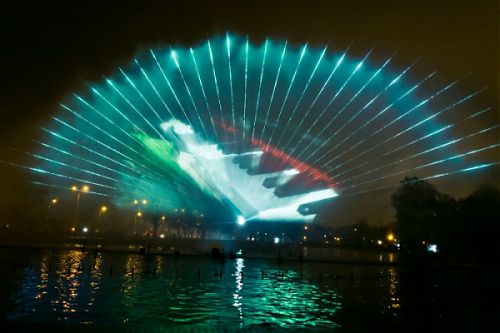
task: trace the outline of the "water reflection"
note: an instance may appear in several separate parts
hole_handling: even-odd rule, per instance
[[[341,307],[340,299],[335,290],[309,280],[292,267],[279,267],[273,262],[254,260],[246,261],[241,258],[223,263],[205,258],[187,258],[155,257],[146,259],[142,256],[132,254],[125,256],[108,256],[102,253],[86,254],[79,251],[68,251],[51,255],[46,254],[36,259],[38,263],[24,267],[20,288],[12,296],[18,306],[11,312],[10,319],[46,322],[64,321],[71,324],[99,327],[122,325],[142,326],[155,325],[182,325],[189,328],[224,327],[253,328],[264,326],[300,329],[337,326],[336,313]],[[55,270],[50,270],[53,261]]]
[[[243,329],[252,332],[284,329],[294,332],[325,330],[329,332],[340,325],[349,330],[364,331],[368,328],[386,328],[390,331],[400,331],[425,330],[428,322],[444,320],[457,329],[482,327],[494,314],[478,310],[478,304],[484,304],[484,295],[493,294],[490,286],[496,286],[494,274],[488,275],[478,272],[415,269],[395,266],[353,265],[285,261],[279,265],[274,261],[242,259],[224,262],[200,257],[145,257],[137,254],[83,253],[76,251],[30,251],[0,250],[0,307],[2,318],[8,322],[40,323],[47,325],[63,324],[65,331],[84,326],[97,332],[150,331],[230,331]],[[455,313],[474,314],[461,316],[460,324],[451,318]],[[384,262],[392,260],[390,254]]]
[[[237,258],[235,262],[235,273],[233,274],[235,277],[236,290],[233,296],[234,301],[233,306],[236,307],[239,313],[239,318],[241,319],[240,326],[244,325],[243,324],[243,314],[242,303],[243,296],[240,295],[241,291],[243,287],[243,283],[242,279],[243,277],[244,259],[242,258]]]
[[[394,267],[390,267],[389,269],[388,267],[389,281],[389,293],[390,307],[393,309],[398,309],[401,307],[399,295],[398,290],[398,286],[399,282],[398,278],[398,274],[395,268]],[[396,311],[392,314],[397,315]]]

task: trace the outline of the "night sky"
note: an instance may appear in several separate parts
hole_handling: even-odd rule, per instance
[[[50,116],[71,92],[85,89],[85,82],[99,82],[103,76],[115,72],[117,67],[127,63],[143,48],[164,45],[191,45],[212,36],[228,31],[242,35],[249,35],[252,41],[259,42],[269,37],[301,44],[305,42],[319,46],[327,44],[339,51],[352,43],[352,53],[361,54],[373,46],[387,57],[397,51],[396,61],[403,65],[410,63],[420,56],[427,70],[437,70],[442,77],[452,81],[471,71],[471,75],[459,86],[465,94],[485,86],[489,88],[477,98],[476,103],[493,107],[488,123],[499,123],[499,10],[497,1],[353,1],[349,3],[329,1],[276,1],[218,2],[200,1],[187,4],[183,1],[167,2],[146,5],[137,1],[126,4],[122,2],[111,3],[69,2],[45,6],[5,6],[2,10],[2,33],[0,111],[1,160],[8,161],[19,157],[8,148],[30,151],[34,146],[30,141],[40,136],[39,126],[48,123]],[[389,207],[389,192],[340,199],[333,206],[335,224],[344,224],[364,218],[373,223],[391,221],[394,213]],[[467,195],[479,182],[500,183],[500,173],[497,167],[475,176],[456,176],[434,182],[439,189],[456,197]],[[8,209],[25,196],[22,172],[0,163],[0,210]],[[500,160],[497,148],[496,161]],[[359,209],[360,201],[365,209]]]

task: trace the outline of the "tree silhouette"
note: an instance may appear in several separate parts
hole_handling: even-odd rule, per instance
[[[398,189],[391,197],[391,202],[396,211],[397,224],[399,236],[402,246],[411,251],[416,251],[424,249],[424,244],[435,242],[440,233],[439,222],[440,217],[442,217],[445,207],[455,200],[441,193],[431,184],[416,177],[411,178],[407,177],[401,181],[402,185]]]

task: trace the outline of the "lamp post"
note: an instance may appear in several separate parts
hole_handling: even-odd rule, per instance
[[[108,209],[107,206],[104,205],[99,208],[98,217],[98,230],[97,228],[96,232],[100,232],[99,231],[101,227],[100,226],[101,216],[105,214],[106,213]]]
[[[142,213],[143,212],[139,211],[135,213],[134,218],[134,222],[132,234],[135,238],[136,233],[136,229],[137,219],[140,219],[142,217]]]
[[[57,204],[58,203],[58,199],[56,198],[52,198],[49,203],[48,206],[46,218],[47,222],[47,232],[50,232],[50,213],[51,207]]]
[[[74,215],[73,226],[71,230],[73,233],[76,229],[77,231],[78,217],[79,203],[80,199],[80,195],[83,191],[83,193],[87,193],[91,190],[90,189],[88,185],[84,185],[80,188],[78,188],[75,184],[71,189],[75,194],[76,192],[76,199],[75,210]]]
[[[141,219],[140,218],[142,217],[143,213],[141,212],[140,205],[146,206],[148,204],[148,200],[144,198],[142,200],[134,199],[133,203],[135,205],[133,206],[138,206],[138,209],[134,216],[134,223],[133,227],[132,234],[134,237],[136,234],[136,230],[137,218]]]

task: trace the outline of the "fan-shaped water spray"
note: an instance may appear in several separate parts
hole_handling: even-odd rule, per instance
[[[478,121],[490,108],[479,108],[470,102],[482,89],[464,95],[459,93],[459,80],[436,84],[437,73],[430,71],[423,75],[415,73],[416,62],[399,69],[392,57],[379,61],[371,61],[374,51],[369,49],[362,57],[349,56],[349,50],[335,50],[331,47],[296,46],[284,41],[265,40],[261,43],[251,43],[248,38],[227,35],[202,42],[196,46],[145,50],[126,66],[64,102],[50,125],[42,128],[45,138],[36,141],[41,149],[34,156],[35,166],[22,166],[35,172],[37,184],[69,188],[75,181],[92,185],[92,194],[112,197],[118,203],[125,203],[137,197],[152,197],[164,209],[182,206],[197,207],[210,199],[229,204],[234,214],[247,219],[301,221],[311,221],[315,215],[314,204],[341,195],[353,195],[397,185],[399,179],[408,174],[428,179],[480,169],[499,164],[481,154],[500,147],[492,136],[500,125],[480,127]]]

